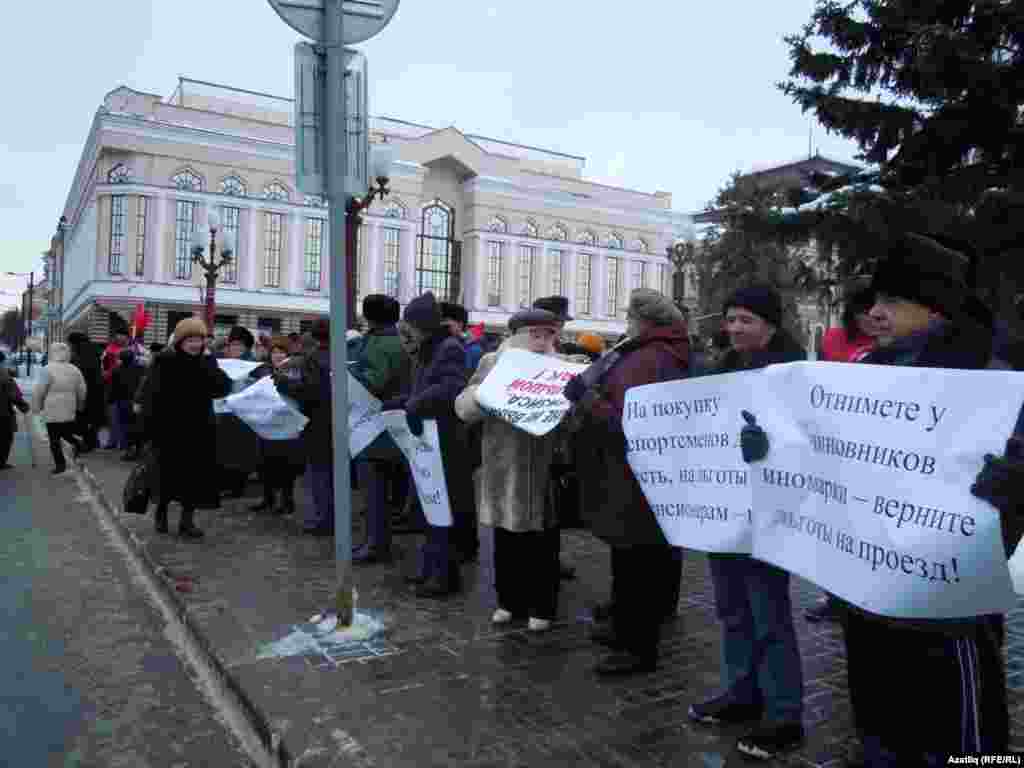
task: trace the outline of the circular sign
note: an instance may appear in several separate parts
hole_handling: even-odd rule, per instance
[[[391,20],[397,10],[399,0],[338,0],[341,4],[343,13],[342,32],[342,44],[349,45],[364,42],[379,33]],[[332,0],[269,0],[272,7],[285,22],[299,33],[320,43],[329,42],[325,22],[326,13],[325,5]]]

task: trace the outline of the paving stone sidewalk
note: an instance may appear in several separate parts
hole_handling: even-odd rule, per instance
[[[412,569],[418,535],[398,536],[395,564],[357,567],[358,609],[383,623],[387,629],[371,642],[336,645],[309,645],[309,617],[331,606],[334,585],[333,540],[301,536],[298,521],[248,511],[259,490],[251,485],[253,499],[226,502],[220,511],[199,513],[208,537],[198,543],[152,533],[152,517],[121,516],[172,581],[189,576],[190,589],[179,593],[221,659],[273,725],[300,766],[488,767],[495,766],[692,766],[702,768],[748,765],[732,748],[739,731],[696,726],[686,719],[687,705],[715,693],[719,682],[719,633],[705,557],[693,552],[686,555],[679,615],[664,634],[662,659],[657,673],[611,682],[599,680],[591,670],[603,651],[588,640],[590,606],[606,598],[609,584],[608,548],[582,530],[563,532],[563,558],[577,567],[577,580],[563,583],[559,622],[547,633],[533,635],[520,626],[498,632],[488,621],[494,607],[490,536],[483,528],[480,563],[465,566],[466,593],[448,601],[416,600],[402,577]],[[834,624],[807,624],[802,612],[821,596],[813,584],[794,578],[793,596],[806,682],[806,745],[775,765],[838,768],[853,736],[840,631]],[[1019,608],[1008,620],[1007,664],[1015,743],[1021,744],[1024,726],[1024,613]],[[128,467],[113,454],[87,455],[86,462],[117,505]],[[308,654],[265,656],[270,645],[288,638],[307,641]],[[310,503],[302,492],[298,504]]]

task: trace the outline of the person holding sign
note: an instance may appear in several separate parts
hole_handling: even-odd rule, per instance
[[[736,744],[739,751],[750,757],[770,760],[776,753],[797,747],[803,741],[803,678],[789,592],[790,573],[744,554],[709,554],[709,560],[718,617],[722,623],[722,649],[725,692],[716,697],[689,707],[689,716],[697,722],[713,725],[763,721]],[[738,289],[724,304],[725,327],[731,343],[716,372],[723,373],[761,368],[773,364],[804,360],[805,352],[782,327],[783,307],[779,293],[769,285],[754,285]]]
[[[670,547],[628,463],[622,421],[626,393],[631,387],[686,378],[688,371],[688,330],[680,311],[670,299],[651,289],[633,290],[627,312],[629,334],[625,340],[567,384],[564,397],[575,403],[576,459],[581,479],[581,513],[593,533],[612,547],[612,634],[595,638],[615,651],[599,663],[595,671],[603,676],[652,672],[656,668],[660,630],[666,605],[680,578],[677,551]]]
[[[546,631],[555,617],[560,580],[559,573],[560,537],[551,496],[551,466],[558,437],[558,428],[538,437],[482,410],[476,396],[477,391],[504,352],[510,349],[525,349],[538,354],[555,356],[558,317],[544,310],[532,309],[514,313],[508,324],[513,335],[496,352],[485,355],[467,387],[455,401],[456,414],[467,424],[483,423],[482,448],[483,462],[478,474],[478,506],[480,523],[494,528],[494,567],[498,607],[491,620],[497,625],[517,619],[528,619],[529,631]]]

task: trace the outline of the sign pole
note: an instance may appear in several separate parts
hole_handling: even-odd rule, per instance
[[[351,490],[348,429],[347,352],[346,336],[349,294],[346,265],[346,204],[345,179],[348,159],[345,114],[343,11],[343,0],[324,0],[324,19],[326,58],[326,91],[323,138],[326,164],[326,195],[329,202],[329,255],[331,267],[330,292],[330,344],[333,429],[333,486],[335,549],[337,578],[335,601],[339,628],[350,627],[353,621],[354,605],[351,557]]]

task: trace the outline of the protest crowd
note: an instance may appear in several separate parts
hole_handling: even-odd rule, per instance
[[[560,584],[574,575],[560,553],[560,529],[584,526],[610,548],[609,601],[595,607],[594,641],[610,649],[595,671],[604,676],[648,673],[657,668],[661,627],[677,614],[684,549],[670,545],[633,470],[623,423],[628,390],[644,385],[755,370],[805,359],[804,348],[785,330],[783,300],[768,284],[738,286],[722,307],[727,348],[698,349],[678,306],[659,292],[639,288],[629,297],[627,334],[609,346],[599,335],[567,333],[570,305],[564,297],[545,297],[513,315],[502,339],[470,331],[467,310],[424,293],[404,307],[386,295],[366,296],[361,306],[365,329],[346,338],[350,374],[387,411],[400,411],[414,437],[435,423],[452,523],[438,526],[425,517],[405,457],[385,430],[352,459],[354,485],[364,491],[367,538],[353,550],[353,563],[366,567],[392,563],[393,512],[427,532],[416,572],[411,577],[417,597],[440,600],[462,589],[462,565],[477,558],[479,524],[494,529],[495,624],[525,622],[529,631],[544,632],[557,617]],[[179,321],[165,347],[142,348],[121,332],[102,353],[80,333],[51,346],[30,406],[45,419],[57,476],[66,471],[62,438],[81,454],[96,449],[101,426],[109,425],[110,445],[139,466],[125,490],[126,503],[154,504],[156,530],[168,533],[172,501],[180,507],[178,535],[199,538],[194,511],[218,508],[222,497],[241,497],[254,477],[263,491],[253,511],[296,516],[309,536],[333,535],[333,457],[331,384],[330,329],[319,320],[308,334],[260,339],[238,326],[220,343],[197,317]],[[848,660],[849,688],[861,749],[854,762],[873,768],[945,765],[949,754],[1007,753],[1009,733],[1001,614],[914,621],[881,616],[826,593],[806,618],[841,622]],[[979,302],[966,298],[963,256],[928,237],[908,233],[894,240],[869,283],[847,293],[842,327],[828,331],[822,358],[833,363],[966,370],[1003,368],[995,321]],[[688,715],[706,726],[751,724],[736,746],[751,759],[771,759],[804,741],[802,667],[790,598],[790,572],[747,553],[713,553],[708,556],[722,636],[721,695],[691,704]],[[506,357],[525,351],[577,368],[563,383],[567,411],[555,428],[537,435],[482,404],[478,393]],[[998,510],[1007,559],[1024,531],[1024,454],[1015,435],[1002,456],[986,456],[969,491]],[[217,402],[267,381],[308,420],[300,434],[277,440],[260,436]],[[742,460],[752,465],[771,455],[774,436],[752,415],[736,427]],[[12,405],[27,410],[12,380],[0,377],[0,387]],[[295,487],[307,482],[311,504],[297,506]],[[242,376],[224,362],[253,362]],[[532,398],[545,390],[522,388]]]

